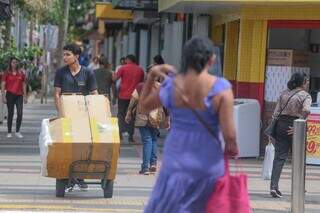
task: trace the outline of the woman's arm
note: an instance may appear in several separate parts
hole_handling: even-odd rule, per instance
[[[5,85],[6,84],[5,81],[2,81],[1,84],[1,90],[3,103],[5,103],[6,105],[7,101],[6,98]]]
[[[218,107],[219,121],[221,127],[222,133],[225,143],[225,153],[226,153],[230,156],[237,156],[239,151],[238,150],[238,146],[236,140],[236,132],[234,123],[233,112],[234,99],[233,94],[231,89],[229,89],[221,93],[220,97],[216,97],[220,99],[220,103]]]
[[[147,74],[147,79],[145,83],[141,94],[140,97],[138,105],[138,109],[142,114],[146,114],[150,112],[152,110],[158,108],[162,106],[160,99],[159,92],[160,92],[160,88],[154,89],[154,85],[157,78],[160,77],[165,78],[166,75],[171,72],[174,73],[176,72],[174,67],[170,65],[166,64],[162,65],[158,65],[154,66],[150,69],[148,76]]]
[[[126,123],[130,123],[130,122],[132,118],[133,110],[137,105],[138,100],[133,97],[130,99],[130,101],[126,115],[125,119]]]

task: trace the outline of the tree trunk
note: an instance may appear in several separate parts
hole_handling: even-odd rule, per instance
[[[10,48],[11,42],[11,20],[10,18],[5,21],[4,36],[4,44],[3,49],[6,50]]]
[[[64,17],[59,26],[58,45],[56,53],[56,60],[57,58],[56,68],[62,66],[62,58],[63,48],[66,42],[67,37],[68,25],[69,14],[70,0],[63,0],[63,11],[62,13]]]
[[[34,24],[34,19],[32,18],[31,17],[30,24],[29,39],[29,46],[33,46],[33,32],[34,26],[35,22]]]

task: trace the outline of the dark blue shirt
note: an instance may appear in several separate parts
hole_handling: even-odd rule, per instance
[[[74,77],[72,74],[68,66],[64,66],[66,67],[61,68],[56,71],[54,83],[54,87],[62,88],[61,89],[61,93],[80,93],[83,95],[87,95],[91,92],[97,89],[97,85],[95,76],[93,72],[88,69],[84,67],[81,67],[80,71]]]

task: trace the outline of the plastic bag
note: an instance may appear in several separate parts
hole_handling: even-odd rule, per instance
[[[275,153],[275,149],[272,143],[270,141],[269,143],[265,149],[265,153],[263,165],[262,170],[262,178],[266,180],[267,180],[271,179],[273,164],[274,157]]]
[[[48,147],[48,146],[52,144],[52,140],[50,134],[49,123],[49,119],[43,119],[42,122],[41,127],[41,131],[38,139],[40,151],[41,165],[41,175],[46,177],[48,175],[47,166]]]

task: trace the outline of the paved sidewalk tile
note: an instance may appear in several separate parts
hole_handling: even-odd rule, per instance
[[[142,147],[139,143],[139,139],[138,130],[136,137],[137,143],[134,145],[126,143],[121,146],[120,158],[118,162],[118,169],[114,187],[114,195],[112,199],[104,199],[102,189],[97,185],[90,185],[87,192],[76,191],[66,194],[66,198],[55,198],[55,179],[40,176],[40,161],[38,143],[37,138],[40,131],[40,126],[42,118],[54,117],[56,114],[51,100],[48,105],[41,105],[37,103],[26,105],[24,112],[24,118],[21,131],[26,137],[20,140],[15,138],[9,139],[5,138],[6,132],[6,121],[0,127],[0,212],[95,212],[122,212],[129,213],[142,212],[147,202],[153,186],[156,180],[157,175],[151,175],[147,176],[138,174],[140,167],[142,151]],[[285,165],[280,183],[280,187],[284,195],[282,199],[273,199],[269,194],[269,180],[261,180],[261,172],[262,160],[252,158],[250,159],[241,159],[242,165],[249,178],[248,181],[251,203],[254,213],[279,213],[290,212],[291,198],[291,176],[290,161]],[[306,212],[311,213],[320,212],[320,168],[317,166],[307,166],[306,193]],[[161,158],[163,138],[160,143],[161,145],[159,151],[160,157],[159,168],[161,165]]]

